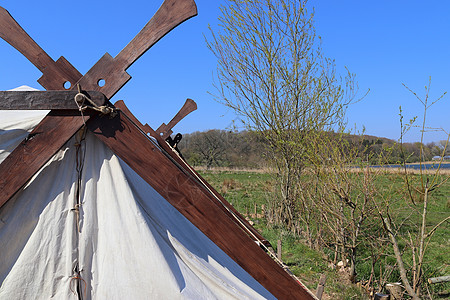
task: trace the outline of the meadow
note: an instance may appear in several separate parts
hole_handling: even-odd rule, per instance
[[[362,299],[368,299],[367,291],[363,288],[370,275],[371,267],[370,254],[362,243],[358,250],[360,254],[357,270],[357,284],[350,284],[331,263],[331,253],[325,250],[319,251],[310,249],[301,236],[294,236],[282,228],[271,224],[267,219],[263,209],[273,195],[275,182],[267,171],[243,171],[218,169],[220,170],[200,170],[200,174],[234,206],[240,213],[247,217],[262,234],[276,248],[277,240],[282,240],[282,258],[294,274],[302,280],[310,289],[315,290],[321,274],[327,274],[327,282],[323,299]],[[425,278],[450,275],[450,225],[447,221],[437,229],[428,246],[424,262]],[[429,230],[442,219],[450,215],[450,182],[445,182],[433,195],[429,201],[427,222]],[[417,229],[414,225],[419,223],[418,214],[411,214],[411,205],[398,200],[392,202],[393,209],[396,213],[395,217],[404,220],[401,230],[412,232]],[[378,176],[376,184],[380,191],[387,193],[404,188],[401,178],[387,172],[382,176]],[[450,287],[450,283],[442,283],[433,285],[427,285],[428,293],[434,299],[447,298]],[[390,274],[389,280],[399,281],[398,274],[395,270]],[[395,258],[387,256],[386,260],[395,265]],[[411,257],[405,256],[407,266],[412,263]],[[413,176],[411,181],[419,181],[418,176]],[[404,243],[400,241],[400,247],[405,247]]]

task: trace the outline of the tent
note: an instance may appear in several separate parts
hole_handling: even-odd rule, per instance
[[[15,91],[0,93],[0,299],[259,299],[315,299],[307,288],[286,271],[281,262],[275,262],[264,250],[269,244],[235,209],[177,154],[170,143],[163,139],[160,132],[140,123],[120,100],[113,105],[109,101],[131,77],[126,71],[138,58],[175,27],[198,13],[194,0],[165,0],[157,12],[128,45],[114,57],[106,53],[83,75],[62,56],[55,61],[28,35],[4,8],[0,7],[0,37],[20,52],[44,74],[38,81],[47,91],[28,91],[23,87]],[[26,111],[31,109],[50,109],[50,111]]]
[[[85,127],[68,140],[57,152],[13,197],[0,208],[0,299],[265,299],[286,298],[313,299],[314,297],[301,283],[294,280],[261,249],[264,243],[254,230],[197,174],[160,140],[139,133],[145,140],[149,152],[145,154],[149,161],[157,161],[150,172],[146,158],[134,164],[128,160],[138,158],[121,157],[119,146],[110,144],[121,140],[120,134],[98,134],[99,125],[93,122],[89,130]],[[0,164],[22,142],[33,138],[30,133],[49,111],[0,111]],[[122,133],[129,139],[127,151],[136,153],[133,130],[140,129],[142,124],[127,125],[131,115],[126,116],[121,112]]]

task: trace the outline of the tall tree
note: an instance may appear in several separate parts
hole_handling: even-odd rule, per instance
[[[320,44],[320,39],[316,34],[313,21],[313,13],[307,12],[307,0],[226,0],[226,5],[222,6],[218,30],[211,29],[211,37],[206,41],[209,48],[217,58],[218,64],[217,68],[216,99],[232,109],[240,116],[247,128],[261,133],[270,149],[280,184],[280,200],[277,205],[279,212],[280,220],[292,228],[295,227],[295,216],[298,211],[298,194],[300,190],[297,184],[305,164],[306,149],[317,132],[330,129],[341,125],[348,103],[353,99],[354,83],[354,76],[348,72],[344,78],[337,75],[334,61],[324,56]]]

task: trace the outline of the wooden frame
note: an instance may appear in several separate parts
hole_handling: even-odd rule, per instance
[[[213,198],[211,194],[195,180],[193,176],[175,164],[142,132],[140,128],[121,112],[116,117],[112,119],[95,115],[87,124],[88,128],[119,157],[192,223],[229,256],[278,299],[315,299],[302,284],[294,279],[262,250],[236,223]],[[130,143],[134,150],[130,151]]]
[[[78,110],[52,110],[13,151],[0,165],[0,208],[20,190],[45,164],[84,124],[118,156],[212,241],[271,293],[279,299],[312,299],[316,298],[303,285],[292,277],[263,251],[258,243],[270,245],[233,207],[173,151],[159,135],[147,125],[143,125],[128,111],[123,103],[117,103],[123,109],[113,118],[101,115],[95,111],[86,111],[82,116]],[[109,100],[131,77],[125,72],[128,67],[161,38],[179,24],[197,14],[196,6],[193,0],[165,0],[160,8],[139,34],[113,59],[107,52],[83,77],[63,56],[55,62],[37,45],[4,9],[0,7],[0,36],[27,57],[44,74],[38,81],[48,90],[61,90],[66,82],[71,83],[71,91],[80,86],[89,90],[102,92]],[[106,80],[105,86],[100,87],[98,82],[102,79]],[[156,142],[151,140],[147,133],[155,138]],[[50,104],[43,101],[41,106]],[[133,152],[128,146],[133,144]],[[60,108],[65,108],[64,103]]]
[[[3,161],[0,165],[0,208],[18,192],[45,164],[83,125],[90,117],[87,113],[84,119],[77,110],[64,110],[62,111],[51,111],[32,131],[25,140],[22,141]]]
[[[20,52],[41,71],[44,75],[37,81],[48,90],[54,90],[63,89],[66,82],[70,83],[72,91],[78,88],[102,92],[109,100],[131,77],[124,71],[151,47],[169,32],[183,22],[197,14],[197,9],[194,0],[165,0],[156,13],[132,41],[113,59],[107,52],[83,77],[63,56],[56,63],[47,54],[26,32],[3,7],[0,7],[0,37],[10,44]],[[90,118],[89,114],[83,117],[75,113],[72,117],[64,119],[57,118],[65,113],[51,111],[20,145],[0,164],[0,207],[4,205],[81,127]],[[100,80],[106,80],[104,87],[99,85]],[[24,158],[26,154],[30,154],[28,158]]]
[[[114,104],[116,108],[120,109],[140,130],[156,139],[161,148],[165,151],[164,153],[177,163],[181,170],[191,176],[199,179],[199,184],[203,185],[206,190],[211,193],[211,201],[215,201],[218,206],[223,209],[224,213],[228,214],[232,218],[236,219],[236,224],[242,228],[255,242],[264,244],[268,248],[273,246],[252,226],[248,222],[230,203],[226,200],[203,178],[176,153],[165,141],[165,139],[158,132],[153,130],[148,124],[143,125],[131,112],[121,99]]]

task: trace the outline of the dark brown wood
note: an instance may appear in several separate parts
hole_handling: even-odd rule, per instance
[[[76,82],[85,90],[107,91],[107,99],[111,98],[131,77],[124,71],[148,49],[166,34],[179,24],[197,14],[196,6],[193,0],[165,0],[161,7],[144,28],[120,54],[115,59],[107,54],[94,65],[84,77],[63,58],[54,63],[52,59],[30,38],[5,9],[0,8],[0,36],[22,53],[47,76],[39,82],[48,90],[60,90],[65,81]],[[56,131],[53,135],[43,134],[34,130],[31,134],[34,140],[31,144],[24,141],[0,164],[0,187],[6,187],[0,193],[0,207],[8,201],[56,152],[63,145],[83,126],[83,120],[79,115],[67,118],[66,124],[70,126],[65,127],[62,135]],[[45,117],[36,128],[57,128],[65,121],[59,120],[55,121],[50,117]],[[32,160],[37,153],[40,157],[28,168],[24,168],[24,164],[19,162]],[[41,148],[51,139],[51,146],[45,151]],[[6,184],[5,178],[15,177],[20,177]],[[101,87],[98,84],[100,79],[106,80],[105,86]],[[31,154],[26,160],[21,160],[25,153]],[[72,84],[70,89],[75,90],[78,85]],[[17,168],[10,162],[18,162]],[[56,114],[52,110],[49,114]],[[24,174],[21,174],[21,170],[25,170]]]
[[[184,173],[158,149],[127,118],[120,118],[120,114],[114,119],[97,117],[90,123],[90,128],[145,180],[151,185],[206,235],[272,293],[280,299],[313,299],[306,289],[291,277],[262,251],[252,240],[247,237],[231,217],[224,212],[223,207],[210,199],[215,199],[188,174]],[[0,164],[0,207],[13,196],[76,132],[83,124],[83,118],[72,111],[56,112],[52,110],[24,141]],[[195,3],[191,0],[166,0],[156,14],[141,32],[117,57],[113,58],[107,54],[82,78],[78,82],[83,88],[103,91],[110,99],[131,77],[124,71],[156,42],[177,25],[196,14]],[[72,84],[71,89],[75,89],[74,80],[82,76],[62,56],[56,63],[21,29],[5,10],[3,11],[4,28],[10,28],[0,33],[10,43],[28,58],[44,73],[39,82],[47,89],[61,89],[66,80]],[[106,81],[104,88],[97,85],[101,79]],[[140,151],[129,151],[130,144]],[[15,29],[11,30],[11,19],[15,25]],[[31,50],[25,49],[31,45]],[[19,39],[14,38],[19,35]]]
[[[139,175],[191,222],[228,255],[278,299],[315,299],[300,283],[296,281],[275,262],[251,239],[245,234],[240,227],[211,200],[212,196],[203,189],[192,177],[184,173],[155,146],[148,136],[144,134],[121,112],[113,119],[97,117],[92,118],[88,124],[88,128]],[[130,152],[130,145],[134,147]]]
[[[74,100],[75,96],[78,92],[74,91],[0,91],[0,110],[73,110],[77,110],[78,107]],[[106,97],[100,92],[93,91],[89,92],[82,92],[98,106],[104,105],[106,101]],[[85,105],[91,106],[91,104],[86,101]]]
[[[243,228],[245,232],[250,231],[249,236],[256,242],[261,242],[264,246],[268,247],[272,247],[269,241],[264,238],[228,201],[216,190],[197,172],[184,161],[156,132],[146,123],[144,126],[144,132],[155,138],[158,142],[158,143],[172,159],[176,161],[179,166],[188,174],[189,174],[195,178],[199,178],[199,180],[202,184],[206,186],[206,189],[212,193],[216,197],[211,198],[217,205],[221,209],[226,213],[230,214],[228,210],[232,211],[234,219],[235,218],[240,222],[235,222]]]
[[[198,14],[194,0],[165,0],[153,17],[126,47],[113,59],[107,52],[83,77],[63,56],[55,62],[50,57],[23,29],[5,9],[0,6],[0,36],[20,52],[41,71],[44,75],[37,81],[48,90],[60,90],[65,89],[64,84],[70,82],[70,89],[75,89],[75,83],[79,83],[84,90],[93,90],[103,92],[109,100],[131,77],[125,71],[130,66],[152,46],[174,28],[186,20]],[[105,81],[104,86],[98,86],[101,80]]]
[[[107,53],[89,70],[79,82],[84,90],[98,90],[102,92],[110,99],[131,77],[125,71],[130,66],[152,46],[174,28],[186,20],[198,14],[194,0],[165,0],[161,6],[152,18],[131,42],[114,58]],[[104,79],[104,86],[99,87],[98,83]]]
[[[157,134],[161,136],[164,140],[168,138],[173,132],[172,133],[172,128],[177,124],[185,117],[190,113],[196,110],[197,108],[197,104],[193,100],[188,98],[183,106],[170,122],[167,125],[164,123],[161,125],[159,127],[156,131]]]
[[[46,90],[65,90],[64,83],[66,82],[70,82],[72,87],[82,76],[64,57],[60,57],[56,62],[33,40],[4,8],[0,6],[0,37],[2,38],[21,53],[43,73],[42,77],[38,81]]]
[[[114,105],[115,107],[121,111],[122,111],[124,115],[130,119],[134,123],[139,127],[139,129],[146,133],[144,127],[145,127],[131,112],[126,105],[123,100],[119,100],[114,103]]]
[[[0,208],[28,182],[31,178],[81,127],[84,123],[78,111],[75,116],[73,111],[57,111],[53,110],[38,124],[25,140],[13,150],[0,165]],[[70,82],[70,88],[75,89],[75,83],[83,76],[64,57],[60,57],[56,62],[33,40],[4,8],[0,6],[0,37],[13,46],[41,71],[43,75],[38,81],[46,90],[63,90],[66,82]],[[90,117],[86,115],[85,122]]]
[[[31,178],[83,125],[83,119],[78,111],[51,111],[37,126],[21,144],[15,148],[13,152],[6,157],[4,161],[0,164],[0,208],[22,187],[28,182]],[[86,114],[85,118],[86,122],[90,116]]]
[[[236,218],[239,222],[235,222],[246,232],[250,234],[248,235],[256,242],[261,242],[267,247],[273,247],[254,227],[250,225],[248,221],[221,195],[184,160],[170,147],[162,137],[158,134],[147,124],[143,125],[131,112],[122,100],[118,100],[114,105],[119,109],[129,118],[146,134],[148,134],[156,139],[158,143],[164,150],[167,155],[178,164],[178,165],[185,173],[194,178],[199,178],[199,182],[205,186],[207,191],[212,193],[215,197],[211,198],[211,201],[215,201],[216,205],[232,218]],[[232,210],[233,216],[228,212]]]

